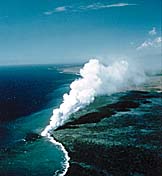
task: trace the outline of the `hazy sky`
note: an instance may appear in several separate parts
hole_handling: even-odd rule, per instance
[[[111,57],[113,58],[123,56],[132,57],[146,56],[149,58],[160,54],[161,38],[161,0],[81,0],[0,0],[0,64],[14,64],[57,63],[68,63],[85,61],[92,57]]]

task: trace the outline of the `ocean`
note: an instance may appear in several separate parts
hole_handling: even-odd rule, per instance
[[[159,134],[161,133],[162,96],[161,91],[161,74],[158,75],[146,76],[142,73],[129,69],[127,61],[117,62],[110,66],[103,65],[97,60],[90,60],[83,68],[78,76],[78,67],[71,65],[67,66],[63,65],[41,65],[19,66],[6,66],[0,67],[0,176],[53,176],[63,176],[68,167],[67,158],[67,154],[62,145],[55,142],[54,138],[50,138],[48,135],[54,136],[53,130],[67,123],[62,129],[67,127],[70,133],[65,135],[63,130],[62,135],[56,130],[56,137],[64,139],[67,148],[70,148],[69,143],[75,144],[75,140],[71,143],[69,139],[74,139],[82,141],[79,146],[84,146],[84,140],[91,141],[95,144],[110,145],[110,144],[122,146],[132,146],[144,147],[151,150],[155,149],[157,152],[161,153],[161,138]],[[87,154],[83,152],[78,158],[82,159],[82,154],[86,159],[86,164],[91,165],[90,158],[86,157]],[[72,162],[72,166],[69,172],[72,173],[76,171]],[[87,148],[80,148],[76,145],[79,150],[83,151]],[[115,171],[118,165],[114,163],[113,166]],[[104,129],[108,130],[108,133],[103,134]],[[103,159],[98,158],[96,163]],[[84,130],[87,123],[87,131]],[[84,139],[85,134],[89,136]],[[83,128],[83,132],[78,131]],[[91,133],[94,130],[96,134]],[[82,174],[79,169],[78,173]]]
[[[54,107],[57,107],[61,103],[63,94],[69,91],[69,85],[77,76],[73,74],[67,74],[61,73],[57,70],[62,66],[57,66],[47,65],[43,66],[37,65],[29,66],[10,66],[0,67],[0,176],[6,176],[43,175],[57,175],[62,172],[65,158],[64,154],[60,148],[52,143],[46,138],[41,138],[39,135],[44,128],[48,123]]]

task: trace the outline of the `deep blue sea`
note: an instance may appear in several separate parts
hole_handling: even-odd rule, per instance
[[[60,73],[57,69],[62,66],[56,66],[47,65],[43,66],[37,65],[32,66],[10,66],[0,67],[0,176],[19,176],[30,175],[32,176],[37,175],[41,176],[48,175],[53,175],[57,172],[59,172],[63,169],[64,154],[59,148],[45,138],[40,138],[39,134],[49,122],[53,109],[61,103],[63,94],[69,91],[69,85],[77,76],[73,74]]]
[[[65,171],[65,154],[58,145],[53,144],[48,138],[39,136],[45,127],[49,124],[49,120],[53,113],[53,109],[58,108],[62,101],[63,94],[69,92],[69,86],[72,81],[79,77],[78,75],[59,72],[66,66],[62,65],[34,65],[32,66],[6,66],[0,67],[0,176],[57,176]],[[121,138],[123,144],[132,145],[151,150],[158,153],[161,158],[161,127],[162,121],[161,117],[162,111],[162,97],[160,84],[161,75],[149,76],[149,81],[143,84],[139,89],[139,90],[120,92],[107,96],[97,97],[94,102],[80,111],[74,114],[75,118],[88,112],[92,112],[100,107],[106,107],[109,103],[109,108],[114,108],[115,112],[120,111],[111,118],[107,119],[110,126],[114,131],[111,130],[111,135],[114,136],[113,141]],[[140,106],[130,109],[125,107],[134,102]],[[120,124],[118,129],[116,124]],[[114,106],[114,102],[118,102]],[[125,134],[125,138],[121,137]],[[157,170],[161,170],[159,166]],[[116,134],[118,137],[114,138]]]

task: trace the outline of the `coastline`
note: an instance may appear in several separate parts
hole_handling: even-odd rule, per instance
[[[57,173],[57,170],[54,174],[54,176],[58,176],[59,173],[59,176],[63,176],[66,175],[67,172],[69,167],[71,166],[69,164],[70,158],[68,154],[68,153],[65,148],[61,143],[57,141],[56,141],[48,132],[47,137],[50,141],[51,142],[55,145],[59,147],[65,155],[65,160],[63,162],[63,167],[64,165],[63,171],[60,172],[59,170]]]
[[[95,112],[91,112],[84,115],[75,120],[64,125],[53,132],[54,139],[62,143],[71,159],[70,161],[70,167],[65,175],[70,176],[89,176],[96,175],[94,176],[109,175],[131,175],[141,175],[139,174],[147,175],[151,174],[162,175],[162,159],[160,156],[162,153],[162,149],[159,141],[161,140],[158,123],[159,125],[161,122],[160,114],[162,113],[160,108],[159,112],[153,112],[158,107],[147,107],[152,99],[162,95],[156,92],[150,93],[142,91],[130,91],[119,100],[121,101],[101,107]],[[137,123],[141,117],[131,114],[132,111],[141,107],[139,106],[146,106],[145,111],[147,108],[147,113],[142,116],[147,123],[151,122],[152,118],[156,117],[156,125],[149,129],[145,126]],[[155,131],[152,130],[156,127]]]
[[[73,66],[69,67],[67,67],[59,68],[58,71],[62,72],[60,73],[72,74],[79,75],[80,71],[80,69],[83,67],[79,66]]]

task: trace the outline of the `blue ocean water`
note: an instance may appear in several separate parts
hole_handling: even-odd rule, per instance
[[[64,154],[57,145],[55,146],[45,138],[40,138],[39,134],[48,123],[53,109],[59,105],[62,100],[62,95],[69,90],[69,84],[77,77],[76,75],[60,73],[58,70],[59,66],[45,65],[47,66],[34,65],[36,66],[12,66],[0,67],[0,175],[7,176],[13,175],[17,176],[30,175],[52,175],[57,172],[58,174],[63,168]]]

